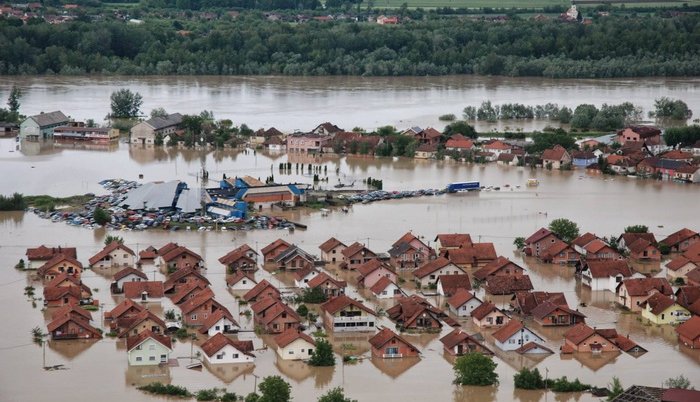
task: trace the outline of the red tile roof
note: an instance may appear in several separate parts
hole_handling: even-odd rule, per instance
[[[213,295],[213,291],[209,287],[204,284],[200,282],[189,282],[180,288],[176,293],[169,296],[171,300],[174,304],[179,304],[183,302],[189,298],[194,297],[202,293],[207,293]]]
[[[318,272],[315,268],[311,267],[307,267],[299,269],[295,272],[294,273],[294,277],[297,281],[301,281],[308,275],[315,272],[318,276]]]
[[[528,275],[514,276],[508,275],[506,276],[495,276],[488,278],[486,286],[486,292],[493,295],[503,295],[512,294],[518,291],[523,291],[532,290],[533,288],[532,284]]]
[[[492,335],[495,339],[502,343],[506,341],[513,335],[522,329],[526,328],[520,320],[512,319],[504,326],[495,331]]]
[[[133,250],[119,242],[113,241],[102,249],[102,250],[93,256],[89,260],[89,265],[94,265],[112,252],[119,249],[122,250],[128,254],[135,256],[135,254]]]
[[[227,345],[231,345],[240,352],[246,355],[253,357],[252,351],[254,351],[253,342],[249,340],[244,341],[232,339],[221,333],[217,333],[201,345],[201,349],[206,355],[210,357]]]
[[[231,251],[217,260],[224,265],[228,265],[233,263],[237,261],[242,258],[250,259],[247,255],[249,251],[253,251],[248,245],[243,245]]]
[[[69,305],[60,307],[60,308],[53,312],[51,316],[52,320],[68,315],[76,315],[82,318],[87,321],[92,321],[92,314],[88,311],[79,306]]]
[[[564,251],[568,249],[572,252],[578,254],[571,246],[564,242],[558,239],[556,239],[549,247],[540,253],[540,257],[544,260],[550,260],[552,259]]]
[[[517,264],[502,256],[500,256],[494,260],[489,262],[485,266],[478,270],[473,273],[475,278],[483,281],[488,277],[495,274],[500,270],[507,266],[512,265],[521,272],[525,270]]]
[[[47,261],[54,257],[54,256],[58,254],[62,254],[74,259],[78,258],[77,257],[76,247],[53,247],[49,248],[43,245],[36,248],[28,248],[26,251],[26,255],[29,261]]]
[[[657,292],[645,300],[641,305],[643,307],[649,306],[651,309],[651,313],[655,315],[661,314],[663,312],[668,308],[674,305],[675,301],[671,298],[667,296]]]
[[[315,346],[315,341],[308,335],[298,329],[290,328],[275,337],[274,340],[279,347],[283,348],[290,344],[298,339],[302,339],[307,342]]]
[[[356,272],[360,273],[358,279],[365,277],[371,273],[378,269],[383,268],[395,274],[396,272],[392,266],[379,260],[380,259],[373,258],[368,261],[357,267]]]
[[[636,233],[626,232],[621,235],[618,240],[623,240],[626,245],[632,244],[635,241],[641,238],[648,241],[649,243],[656,244],[656,240],[653,233]]]
[[[590,271],[593,278],[606,278],[621,275],[626,278],[632,276],[632,271],[627,261],[625,260],[587,260],[585,264]]]
[[[80,300],[82,295],[80,287],[72,285],[68,286],[52,287],[44,287],[43,292],[44,300],[49,301],[55,301],[67,296],[70,296],[74,298],[76,303]]]
[[[184,316],[195,310],[204,304],[210,301],[215,305],[221,308],[221,309],[225,309],[225,307],[215,300],[213,294],[209,292],[204,291],[199,293],[194,297],[183,302],[180,306],[181,311]]]
[[[594,335],[596,331],[594,329],[583,323],[581,323],[569,329],[569,330],[564,333],[564,339],[568,340],[575,345],[579,344],[590,337],[590,336]]]
[[[531,311],[531,314],[536,318],[541,320],[548,316],[557,310],[560,310],[570,315],[574,315],[581,318],[585,318],[585,315],[577,311],[570,308],[565,304],[556,304],[548,300],[540,304]]]
[[[684,228],[676,232],[675,232],[660,242],[670,247],[678,244],[685,240],[686,240],[694,236],[698,235],[698,233],[694,231],[687,228]]]
[[[249,279],[252,283],[257,284],[257,282],[255,279],[253,274],[239,270],[232,275],[228,277],[227,276],[226,282],[229,287],[233,286],[245,278]]]
[[[561,161],[566,153],[567,153],[566,149],[558,145],[554,147],[546,150],[542,153],[542,157],[543,161]]]
[[[535,243],[546,237],[551,234],[552,235],[554,234],[549,230],[545,228],[541,228],[528,237],[525,241],[526,244],[530,244]]]
[[[391,330],[387,328],[382,328],[379,332],[369,339],[368,341],[373,348],[378,349],[382,348],[386,343],[393,339],[394,339],[417,351],[417,348],[404,338],[395,333]]]
[[[340,289],[344,289],[347,285],[346,281],[337,280],[331,277],[327,274],[325,272],[321,272],[310,280],[307,284],[309,288],[315,288],[323,285],[327,282],[331,283],[336,287]]]
[[[587,232],[573,240],[572,245],[575,245],[583,248],[584,247],[589,243],[599,238],[595,234],[588,232]]]
[[[492,312],[495,311],[503,313],[501,310],[496,307],[494,303],[488,302],[484,302],[478,307],[473,310],[471,316],[478,320],[482,319]]]
[[[347,247],[346,246],[346,245],[339,240],[334,237],[332,237],[326,241],[319,246],[319,249],[323,252],[327,253],[331,251],[335,248],[339,246]]]
[[[473,294],[465,289],[459,288],[447,301],[448,305],[454,308],[459,308],[471,299],[476,298]]]
[[[675,331],[679,334],[691,340],[697,340],[700,336],[700,316],[694,316],[690,318],[690,319],[676,327]]]
[[[398,288],[399,286],[387,277],[381,277],[370,289],[373,293],[378,295],[379,294],[386,289],[389,285],[394,284]]]
[[[279,297],[280,293],[278,289],[265,279],[263,279],[243,296],[243,300],[248,301],[256,298],[264,293],[267,294],[272,293],[275,297]]]
[[[146,308],[130,299],[125,299],[114,308],[110,311],[105,313],[105,318],[117,319],[119,318],[132,308],[138,311],[146,310],[144,309]]]
[[[62,254],[56,254],[49,260],[43,265],[39,268],[37,272],[39,276],[43,276],[49,269],[65,261],[82,269],[83,267],[81,263],[75,259],[69,256]]]
[[[127,334],[141,323],[146,320],[150,320],[152,321],[164,329],[165,329],[165,322],[149,310],[144,310],[127,320],[123,320],[119,322],[120,327],[125,328],[117,336],[122,337]]]
[[[101,338],[102,336],[100,332],[89,324],[88,322],[73,315],[64,315],[61,317],[59,317],[47,324],[47,328],[49,332],[52,332],[69,322],[72,322],[81,327],[92,334],[96,337]]]
[[[623,129],[617,131],[618,136],[624,132],[624,131],[628,129],[640,135],[640,138],[647,138],[656,136],[661,134],[661,130],[655,127],[651,126],[630,126]]]
[[[503,142],[503,141],[498,140],[494,140],[486,144],[482,147],[486,150],[507,150],[512,148],[512,146]]]
[[[126,345],[127,343],[127,350],[130,351],[141,344],[145,341],[150,338],[164,346],[172,351],[172,342],[170,337],[163,335],[155,334],[151,331],[147,329],[134,336],[127,338]]]
[[[474,144],[472,140],[468,139],[459,139],[453,138],[456,136],[452,136],[451,138],[446,141],[445,148],[450,148],[463,149],[468,150],[473,148]]]
[[[686,308],[691,305],[696,301],[700,300],[700,286],[681,286],[675,293],[676,300],[678,304]]]
[[[164,296],[164,289],[162,281],[132,281],[123,283],[123,290],[125,298],[136,299],[141,297],[144,292],[146,292],[149,298],[160,298]]]
[[[646,250],[650,247],[651,247],[655,249],[657,248],[650,242],[644,239],[640,238],[639,238],[627,246],[630,250],[632,253],[639,254]]]
[[[261,248],[261,252],[264,256],[265,255],[279,247],[285,247],[285,249],[291,247],[291,245],[287,242],[282,239],[277,239],[262,249]]]
[[[451,349],[460,343],[470,339],[474,343],[481,347],[490,354],[494,354],[491,350],[487,348],[478,340],[474,337],[468,334],[461,329],[457,328],[451,332],[440,339],[440,340],[446,348]]]
[[[210,284],[209,280],[201,274],[193,267],[187,267],[176,270],[173,274],[172,273],[164,283],[164,288],[166,292],[172,290],[179,281],[187,277],[192,276],[197,278],[208,285]]]
[[[442,247],[451,248],[458,248],[463,246],[472,244],[472,240],[470,234],[438,234],[435,238],[436,243],[439,240]]]
[[[193,257],[200,261],[203,260],[201,256],[186,247],[182,246],[179,246],[169,251],[165,254],[161,256],[166,263],[171,261],[179,257],[184,254],[188,254]]]
[[[472,288],[471,282],[468,274],[451,274],[449,275],[441,275],[438,277],[438,281],[442,289],[446,296],[450,296],[454,294],[460,289],[471,290]]]
[[[376,313],[371,309],[367,307],[362,303],[347,296],[343,294],[330,300],[326,302],[320,306],[323,311],[333,314],[351,305],[368,313],[376,316]]]
[[[82,285],[82,281],[79,279],[66,273],[62,273],[57,275],[54,279],[48,282],[45,287],[47,288],[52,287],[59,287],[62,283],[67,281],[74,285],[79,287]]]
[[[533,349],[538,348],[539,348],[546,351],[550,353],[554,353],[552,350],[538,343],[534,342],[528,342],[520,347],[520,348],[516,349],[515,352],[522,354],[526,353]]]
[[[375,254],[370,250],[366,248],[364,244],[357,242],[354,243],[347,247],[341,252],[345,257],[349,258],[360,252],[364,250],[366,254],[370,256],[374,256]],[[364,253],[363,256],[365,255]]]
[[[413,271],[413,275],[417,278],[421,279],[453,263],[446,258],[442,257],[438,257],[437,259],[431,260],[427,262],[417,269],[418,270]]]
[[[670,297],[673,293],[673,290],[670,284],[666,278],[632,278],[623,280],[619,286],[624,286],[626,289],[629,296],[643,296],[647,295],[652,291],[658,291]]]
[[[116,273],[113,278],[114,281],[118,281],[128,276],[133,274],[142,279],[146,280],[148,279],[146,274],[141,271],[131,267],[127,267]]]
[[[142,260],[153,260],[158,256],[157,249],[151,246],[149,246],[149,247],[139,252],[139,259]]]
[[[452,262],[458,265],[475,264],[480,260],[482,261],[493,260],[497,258],[497,255],[493,243],[474,243],[470,246],[464,246],[461,248],[447,251],[447,258]]]

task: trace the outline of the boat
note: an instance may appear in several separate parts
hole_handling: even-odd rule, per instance
[[[539,185],[539,180],[535,178],[531,178],[527,180],[526,185],[529,187],[535,187]]]

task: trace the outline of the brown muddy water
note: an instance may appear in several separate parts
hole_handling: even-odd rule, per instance
[[[470,232],[475,241],[494,241],[498,253],[525,264],[537,290],[563,291],[572,307],[581,304],[591,326],[614,326],[650,351],[637,358],[624,354],[596,357],[548,355],[534,358],[499,352],[497,358],[500,387],[454,387],[451,360],[443,355],[440,334],[406,336],[422,350],[422,358],[380,362],[369,357],[368,335],[347,335],[331,337],[337,353],[352,344],[352,353],[365,357],[360,363],[319,369],[301,363],[278,360],[272,347],[258,352],[254,366],[226,366],[198,371],[186,370],[192,345],[177,341],[173,357],[181,357],[179,367],[155,368],[128,368],[123,341],[107,339],[96,342],[49,342],[45,352],[47,365],[64,364],[67,370],[48,372],[42,370],[42,348],[31,343],[30,329],[38,325],[45,329],[49,312],[44,313],[24,297],[24,286],[35,285],[40,296],[41,288],[25,273],[12,268],[28,248],[42,244],[78,247],[78,258],[84,262],[100,249],[107,232],[73,227],[21,213],[0,213],[0,302],[3,306],[0,340],[0,401],[155,400],[134,387],[155,380],[184,386],[191,390],[221,386],[240,394],[252,392],[257,377],[280,374],[292,384],[294,401],[313,401],[330,387],[343,386],[349,396],[360,401],[486,401],[595,400],[590,394],[560,394],[514,390],[512,376],[520,367],[536,367],[551,377],[564,375],[598,386],[605,386],[617,375],[625,386],[636,384],[660,386],[666,378],[683,374],[700,388],[700,352],[678,346],[673,328],[642,325],[636,315],[620,313],[611,303],[611,294],[582,289],[570,268],[539,264],[514,253],[512,243],[515,236],[526,236],[558,216],[576,220],[583,231],[593,231],[601,235],[617,234],[628,224],[647,224],[660,238],[686,225],[698,229],[700,222],[696,214],[699,186],[617,177],[613,179],[573,172],[549,172],[493,165],[481,166],[445,162],[358,158],[297,159],[301,162],[328,165],[328,186],[340,181],[347,183],[369,176],[383,179],[386,190],[444,187],[450,181],[479,179],[484,185],[502,186],[502,190],[463,195],[445,195],[353,206],[348,214],[334,211],[324,218],[319,212],[292,211],[291,218],[309,225],[308,230],[292,233],[277,230],[240,232],[116,232],[134,250],[175,241],[203,255],[215,295],[235,314],[241,311],[233,295],[226,290],[224,269],[216,259],[245,242],[258,250],[280,236],[314,254],[319,254],[318,245],[332,235],[348,243],[359,239],[375,251],[386,251],[397,238],[410,229],[430,242],[438,232]],[[197,187],[196,176],[203,156],[213,180],[224,174],[266,177],[272,168],[277,181],[311,182],[311,176],[299,174],[281,175],[276,166],[288,156],[226,151],[213,152],[141,149],[121,144],[103,149],[58,148],[48,143],[17,147],[13,139],[0,140],[0,190],[5,193],[68,195],[89,192],[104,193],[97,181],[116,176],[134,180],[143,172],[146,180],[182,179]],[[108,311],[120,301],[109,294],[110,270],[86,271],[83,279]],[[562,341],[563,329],[543,329],[532,322],[531,327],[546,338],[548,347],[557,351]],[[240,338],[253,340],[258,349],[270,343],[270,337],[241,333]],[[352,288],[350,295],[367,297],[369,306],[385,308],[390,306]],[[288,275],[273,276],[262,270],[256,274],[279,284],[289,283]],[[542,184],[536,188],[525,188],[525,180],[536,176]],[[639,267],[642,271],[664,273],[660,265]],[[239,322],[251,330],[250,320],[241,315]],[[173,308],[167,299],[155,311]],[[468,332],[477,331],[469,321],[462,321]],[[493,350],[491,331],[482,331]],[[146,266],[145,271],[157,278],[162,276]],[[384,318],[381,324],[394,328]]]
[[[482,101],[490,100],[495,104],[516,102],[531,105],[553,102],[573,108],[579,104],[617,104],[628,101],[644,108],[645,114],[653,108],[654,99],[665,96],[684,100],[695,113],[700,115],[700,78],[650,78],[591,80],[464,76],[428,77],[240,77],[201,76],[191,77],[52,77],[48,76],[20,77],[0,77],[0,98],[6,99],[12,85],[17,85],[23,92],[21,112],[27,115],[59,109],[78,120],[92,118],[99,123],[109,112],[109,95],[121,86],[139,92],[144,98],[142,111],[147,114],[154,108],[163,107],[169,112],[198,113],[204,109],[213,111],[216,118],[229,118],[237,124],[245,123],[254,128],[275,126],[286,131],[309,130],[324,121],[330,121],[348,130],[358,126],[369,130],[386,125],[407,128],[414,125],[444,127],[445,123],[438,120],[439,115],[451,113],[460,117],[465,106],[479,106]],[[479,131],[519,127],[527,131],[541,129],[552,122],[542,121],[477,123]]]

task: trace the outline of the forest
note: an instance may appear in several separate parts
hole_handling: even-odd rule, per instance
[[[59,74],[72,75],[95,74],[149,75],[334,75],[384,76],[468,74],[568,78],[599,78],[655,76],[698,76],[700,70],[700,14],[686,14],[671,18],[656,16],[613,16],[598,19],[591,25],[561,22],[553,20],[541,22],[516,18],[503,23],[454,18],[434,18],[390,26],[355,21],[311,22],[296,24],[269,21],[259,12],[242,13],[237,19],[224,18],[211,21],[186,22],[183,34],[183,23],[175,19],[146,19],[144,24],[134,25],[114,20],[89,22],[79,21],[54,25],[39,21],[21,25],[10,19],[0,19],[0,75]]]

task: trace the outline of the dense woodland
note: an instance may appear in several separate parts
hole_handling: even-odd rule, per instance
[[[516,19],[504,23],[464,20],[457,18],[421,20],[394,26],[352,22],[311,22],[300,24],[267,21],[260,13],[245,13],[235,20],[226,18],[209,22],[187,22],[188,34],[182,35],[182,23],[176,20],[146,20],[146,24],[130,25],[120,21],[86,22],[79,21],[56,25],[39,22],[21,25],[12,20],[0,20],[0,74],[118,74],[135,75],[158,74],[209,74],[354,75],[382,76],[466,74],[595,78],[643,76],[700,76],[700,14],[689,14],[667,19],[657,16],[599,18],[591,25],[554,21],[542,22]]]

